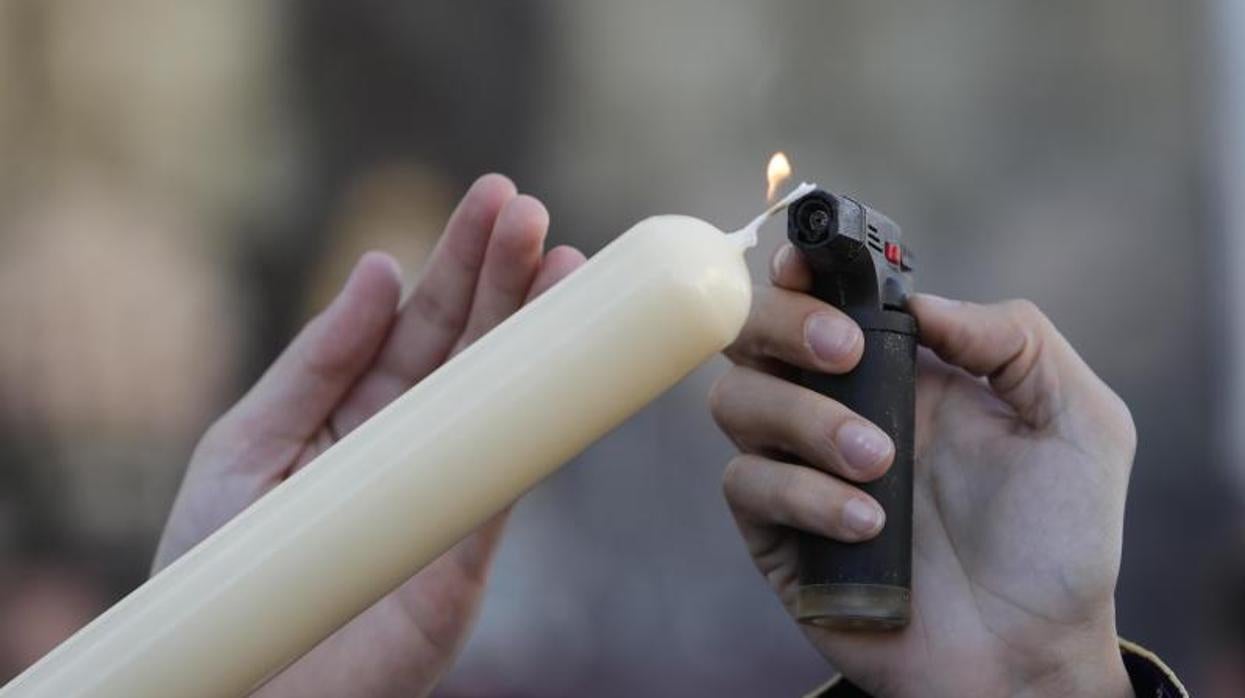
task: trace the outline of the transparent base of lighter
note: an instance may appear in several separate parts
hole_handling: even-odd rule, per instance
[[[823,584],[803,586],[799,589],[796,604],[796,615],[799,622],[829,628],[863,630],[886,630],[902,628],[907,625],[910,615],[910,590],[903,587],[884,585],[856,584]]]

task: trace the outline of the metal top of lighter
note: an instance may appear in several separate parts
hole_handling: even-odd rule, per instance
[[[900,242],[901,229],[887,217],[848,197],[832,194],[820,189],[808,194],[792,204],[788,218],[788,238],[805,252],[816,273],[837,275],[840,279],[839,298],[825,299],[838,307],[869,306],[878,309],[901,309],[912,290],[913,253]]]

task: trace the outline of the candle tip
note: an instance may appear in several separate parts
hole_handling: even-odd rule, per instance
[[[768,219],[799,198],[816,189],[816,185],[808,182],[800,182],[802,183],[769,207],[742,228],[728,235],[739,243],[742,248],[747,249],[755,247],[758,242],[758,233],[760,228]]]

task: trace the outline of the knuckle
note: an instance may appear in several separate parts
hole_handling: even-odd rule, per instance
[[[808,424],[811,434],[828,442],[832,435],[846,422],[851,418],[854,414],[833,399],[815,393],[808,399],[812,403],[810,412],[817,416]]]
[[[1125,401],[1113,390],[1107,389],[1110,407],[1109,428],[1126,460],[1130,465],[1136,450],[1138,438],[1136,426],[1130,409]]]
[[[793,415],[787,422],[791,438],[799,439],[801,448],[797,450],[819,461],[818,466],[824,469],[836,460],[838,451],[834,441],[834,435],[847,419],[849,413],[833,400],[815,393],[809,392],[799,402],[800,415]]]
[[[748,461],[748,456],[742,455],[737,455],[728,462],[723,472],[722,483],[723,492],[727,499],[733,502],[737,500],[741,487],[745,469]]]
[[[781,356],[784,342],[780,332],[780,323],[775,320],[782,318],[787,311],[782,297],[771,287],[754,287],[754,298],[753,305],[747,325],[748,342],[754,355],[765,357]]]
[[[725,413],[729,390],[729,381],[731,381],[734,371],[733,367],[717,378],[712,385],[707,396],[708,404],[711,413],[719,425],[722,426],[722,415]]]
[[[724,355],[735,365],[745,364],[760,353],[757,344],[757,326],[759,322],[755,315],[750,315],[740,333],[732,343],[723,350]]]
[[[738,428],[736,413],[739,407],[739,402],[736,398],[739,384],[744,379],[745,369],[734,365],[715,381],[709,392],[708,401],[711,414],[719,428],[729,435]]]
[[[449,308],[445,300],[438,295],[423,289],[417,288],[408,301],[414,313],[427,324],[430,328],[448,333],[456,333],[460,331],[466,319],[465,314],[461,311]]]
[[[968,356],[973,355],[978,339],[978,329],[967,323],[958,323],[952,327],[944,341],[936,348],[955,364],[963,364]]]
[[[1018,324],[1031,329],[1044,329],[1049,323],[1047,316],[1034,302],[1028,299],[1013,299],[1003,303],[1009,314]]]
[[[766,494],[765,499],[765,506],[773,515],[777,522],[788,525],[799,519],[800,502],[803,495],[798,478],[799,470],[794,467],[784,467],[777,470],[774,474],[776,481]]]
[[[785,267],[789,253],[789,244],[784,244],[778,246],[770,256],[768,272],[768,277],[772,283],[776,283],[781,277]]]
[[[785,524],[802,530],[815,532],[835,538],[842,538],[845,534],[838,523],[844,502],[840,488],[832,484],[833,478],[823,473],[804,470],[797,468],[789,468],[789,481],[783,491],[780,503]]]
[[[784,352],[784,342],[776,336],[772,324],[767,321],[758,321],[754,327],[754,331],[751,337],[751,354],[762,359],[787,356],[789,352]]]

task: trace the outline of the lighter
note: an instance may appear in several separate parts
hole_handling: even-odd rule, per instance
[[[788,236],[793,245],[802,252],[813,272],[813,294],[843,311],[858,323],[864,334],[863,356],[855,369],[841,376],[802,371],[799,383],[838,401],[887,432],[896,447],[893,465],[883,477],[860,486],[880,503],[886,513],[886,525],[875,539],[860,543],[841,543],[807,533],[801,533],[797,617],[801,622],[833,628],[886,629],[905,627],[910,613],[916,335],[916,321],[904,308],[911,289],[912,254],[899,242],[900,229],[886,217],[849,198],[816,189],[788,206]]]

